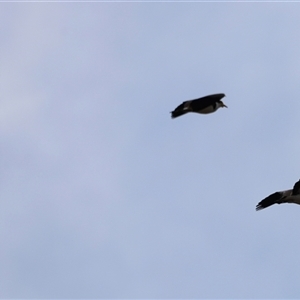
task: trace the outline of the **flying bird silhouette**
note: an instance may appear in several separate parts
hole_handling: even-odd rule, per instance
[[[291,189],[283,191],[276,192],[270,195],[258,203],[256,207],[256,211],[261,210],[274,204],[291,203],[299,204],[300,206],[300,180],[294,184],[294,185],[293,189]]]
[[[228,107],[220,100],[226,95],[222,93],[219,94],[214,94],[203,97],[197,99],[185,101],[181,104],[173,111],[171,113],[171,117],[174,118],[178,117],[187,113],[192,112],[203,114],[207,114],[215,112],[218,108],[223,107]]]

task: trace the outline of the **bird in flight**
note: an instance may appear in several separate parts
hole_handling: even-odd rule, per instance
[[[187,113],[192,112],[203,114],[207,114],[215,112],[218,108],[223,107],[228,107],[220,100],[226,95],[222,93],[218,94],[214,94],[210,95],[200,98],[192,100],[185,101],[181,104],[173,111],[171,113],[171,117],[174,118],[178,117]]]
[[[283,191],[276,192],[270,195],[258,203],[256,207],[256,211],[261,210],[274,204],[291,203],[299,204],[300,206],[300,180],[294,184],[294,185],[293,189],[291,189]]]

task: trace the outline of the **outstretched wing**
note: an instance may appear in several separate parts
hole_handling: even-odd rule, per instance
[[[256,209],[257,211],[268,207],[274,204],[279,203],[280,203],[279,200],[283,197],[283,193],[281,192],[275,192],[264,199],[257,204]]]

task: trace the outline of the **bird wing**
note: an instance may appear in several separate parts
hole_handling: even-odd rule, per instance
[[[264,199],[257,204],[256,209],[257,211],[263,209],[272,205],[276,203],[279,203],[279,201],[283,196],[283,192],[275,192]]]
[[[225,95],[226,94],[212,94],[214,95],[210,95],[192,100],[191,101],[190,106],[193,111],[200,111],[211,105],[214,105],[216,102],[221,100]]]
[[[200,111],[210,106],[215,104],[216,101],[213,101],[213,99],[205,97],[203,98],[195,99],[191,101],[190,106],[191,110],[196,112],[199,111]]]
[[[292,191],[292,195],[299,195],[300,193],[300,180],[298,181],[294,184],[294,186]]]

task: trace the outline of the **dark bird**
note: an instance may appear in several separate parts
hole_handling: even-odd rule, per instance
[[[265,208],[270,206],[274,204],[291,203],[299,204],[300,206],[300,179],[299,181],[295,183],[293,189],[282,191],[276,192],[270,195],[261,201],[257,204],[256,209],[257,211]]]
[[[190,112],[193,112],[203,114],[208,114],[216,111],[218,108],[223,107],[228,107],[220,100],[226,95],[222,93],[218,94],[215,94],[192,100],[185,101],[181,104],[173,111],[171,112],[172,116],[172,118],[175,118]]]

